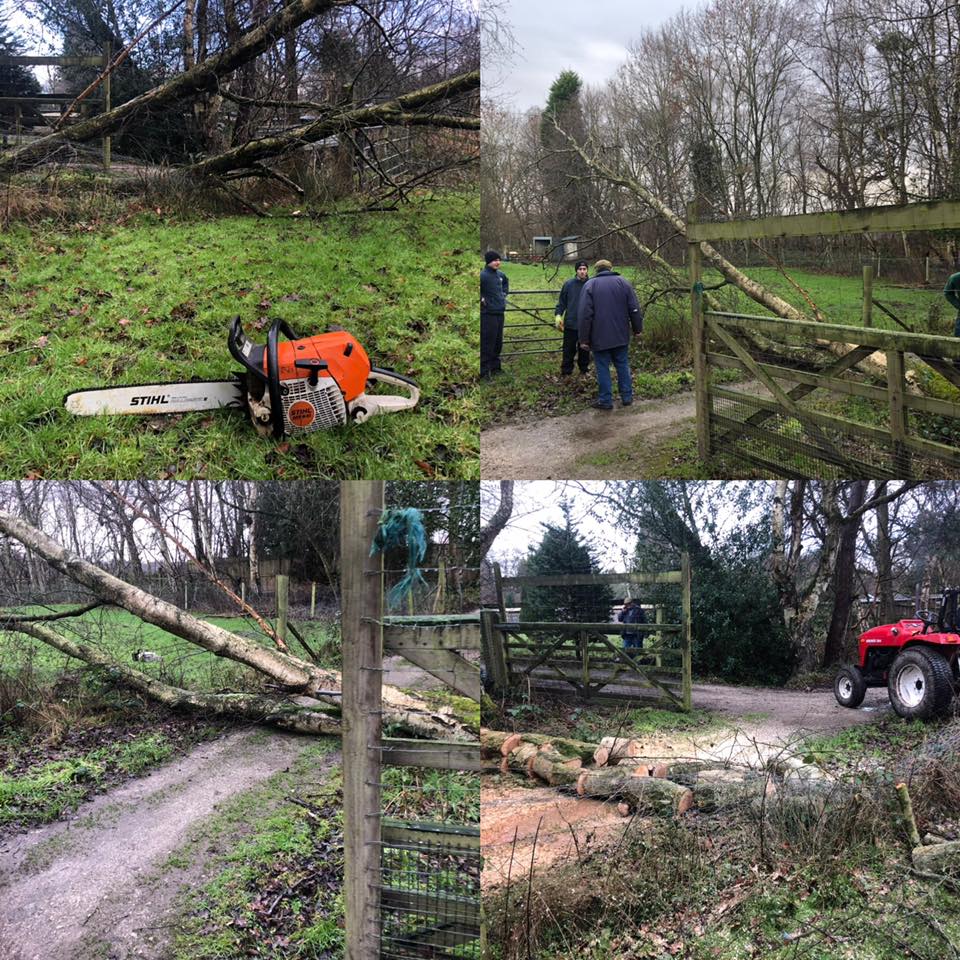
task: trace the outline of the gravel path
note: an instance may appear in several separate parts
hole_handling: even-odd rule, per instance
[[[313,739],[252,728],[200,746],[180,760],[161,767],[143,778],[132,780],[83,806],[78,817],[0,841],[0,960],[160,960],[168,955],[174,901],[182,888],[194,885],[202,875],[203,864],[181,865],[167,860],[186,840],[190,831],[215,814],[219,805],[289,767]],[[231,837],[216,841],[229,846]],[[251,820],[260,812],[251,810]]]

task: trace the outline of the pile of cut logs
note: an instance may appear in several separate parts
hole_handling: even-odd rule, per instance
[[[741,767],[735,768],[720,763],[700,760],[678,760],[669,762],[644,758],[642,742],[631,738],[605,737],[597,743],[531,733],[518,734],[481,729],[481,756],[488,760],[495,760],[501,773],[514,773],[541,780],[552,786],[573,790],[582,797],[617,800],[620,813],[626,815],[678,816],[693,808],[707,813],[746,801],[756,801],[775,792],[774,780],[767,771]]]

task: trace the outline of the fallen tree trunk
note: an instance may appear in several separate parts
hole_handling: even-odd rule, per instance
[[[578,794],[585,797],[623,800],[640,814],[659,816],[680,816],[694,804],[691,790],[666,780],[622,772],[618,767],[593,771],[583,771],[578,778],[576,789]]]
[[[201,619],[126,582],[64,548],[41,531],[11,514],[0,512],[0,530],[18,540],[29,550],[39,555],[55,569],[89,589],[99,598],[127,610],[138,618],[215,654],[242,663],[271,678],[289,693],[306,695],[339,707],[340,672],[324,669],[286,653],[265,647]],[[384,723],[396,723],[418,737],[475,740],[475,735],[457,719],[450,708],[431,708],[423,701],[385,684],[382,689]],[[10,623],[11,628],[23,631],[23,623]]]
[[[174,709],[196,709],[208,715],[258,723],[266,723],[299,733],[340,736],[341,732],[340,719],[325,710],[299,705],[289,701],[253,694],[211,694],[192,691],[167,684],[131,667],[118,662],[91,645],[65,637],[43,624],[18,621],[16,629],[92,666],[103,668],[124,685]]]
[[[291,34],[299,25],[333,8],[351,6],[351,0],[289,0],[281,10],[241,36],[238,41],[222,52],[206,59],[187,71],[107,112],[80,122],[8,152],[0,157],[0,172],[13,172],[42,161],[66,143],[83,142],[113,133],[137,113],[146,110],[163,110],[176,102],[207,91],[216,91],[219,80],[261,54],[282,37]]]
[[[703,812],[713,812],[735,806],[762,796],[773,796],[775,789],[772,779],[761,773],[729,769],[725,770],[704,770],[699,773],[692,788],[695,806]]]
[[[344,111],[320,118],[277,136],[254,140],[189,166],[186,171],[202,177],[220,175],[232,171],[250,168],[266,159],[275,157],[295,148],[355,129],[382,124],[408,125],[430,123],[430,115],[411,114],[412,111],[474,89],[480,89],[480,70],[464,73],[449,79],[394,98],[380,104]],[[480,128],[475,118],[445,118],[437,116],[438,125],[451,126],[454,119],[459,127]]]
[[[759,283],[753,280],[735,266],[707,241],[701,241],[698,245],[706,262],[751,299],[780,317],[792,320],[811,320],[809,316]],[[611,184],[624,188],[651,208],[671,226],[682,237],[686,238],[686,223],[677,213],[635,178],[615,172],[595,156],[588,154],[576,140],[558,127],[573,151],[602,179]],[[886,375],[886,365],[884,353],[878,351],[859,361],[860,368],[878,377]],[[835,355],[844,355],[851,346],[828,340],[823,346]],[[812,319],[823,320],[822,316],[818,315]],[[805,291],[800,291],[809,300]]]
[[[526,743],[520,743],[512,750],[503,756],[500,766],[501,772],[505,774],[511,771],[525,775],[529,775],[530,771],[528,764],[540,749],[535,745]]]
[[[628,738],[612,737],[603,737],[593,756],[594,762],[599,768],[609,764],[615,764],[623,760],[639,763],[642,756],[642,744],[637,740]]]

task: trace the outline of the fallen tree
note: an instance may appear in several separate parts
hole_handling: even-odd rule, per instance
[[[65,145],[99,138],[113,133],[137,114],[146,110],[165,110],[175,103],[217,89],[220,80],[265,51],[281,38],[292,33],[301,24],[331,9],[354,5],[352,0],[290,0],[278,12],[244,34],[231,46],[162,84],[110,110],[23,145],[0,156],[0,172],[13,172],[44,161]]]
[[[480,70],[467,72],[378,104],[334,112],[278,135],[250,141],[225,152],[205,159],[185,168],[187,172],[203,177],[220,175],[234,171],[250,170],[251,175],[258,173],[257,165],[267,159],[274,158],[296,148],[356,129],[383,124],[391,124],[400,126],[429,125],[465,129],[479,129],[479,118],[412,112],[480,87]]]
[[[625,190],[651,209],[674,229],[679,236],[686,238],[686,222],[666,203],[634,177],[614,170],[601,159],[599,150],[591,154],[571,135],[557,128],[568,144],[567,152],[572,153],[585,163],[595,177],[611,185]],[[781,318],[799,321],[809,321],[811,317],[741,271],[707,241],[700,241],[698,246],[706,263],[720,273],[726,281],[738,288],[749,298]],[[856,355],[855,365],[873,376],[883,378],[886,374],[886,360],[882,352],[875,351]],[[851,353],[852,346],[831,341],[825,341],[817,345],[842,358]],[[790,278],[785,277],[805,299],[811,308],[814,320],[821,321],[825,318],[807,292]],[[715,304],[710,304],[710,309],[715,309]]]
[[[51,567],[88,589],[101,601],[124,609],[139,618],[212,653],[250,667],[282,688],[283,697],[258,701],[251,709],[262,718],[281,725],[292,721],[296,712],[289,696],[310,697],[339,709],[341,682],[340,672],[324,669],[285,652],[268,648],[203,620],[119,578],[63,547],[43,532],[10,513],[0,512],[0,530],[46,561]],[[419,737],[475,740],[475,735],[457,719],[450,708],[434,708],[390,685],[382,686],[383,720]],[[73,642],[34,621],[18,618],[6,621],[6,628],[30,635],[84,661],[113,671],[119,681],[134,685],[141,682],[127,666],[86,645],[66,650],[63,645]],[[181,706],[192,706],[179,688],[143,687],[142,692],[157,699],[181,697]],[[238,710],[242,702],[235,700],[228,702]],[[96,652],[96,660],[88,658]]]

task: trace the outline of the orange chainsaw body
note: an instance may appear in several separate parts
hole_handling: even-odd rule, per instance
[[[317,366],[316,373],[319,377],[332,377],[338,384],[348,404],[364,392],[371,368],[369,358],[360,343],[347,331],[337,331],[279,343],[277,353],[280,379],[281,383],[311,376],[311,370],[303,365],[303,361],[315,361]],[[266,354],[262,362],[263,374],[268,374]]]

